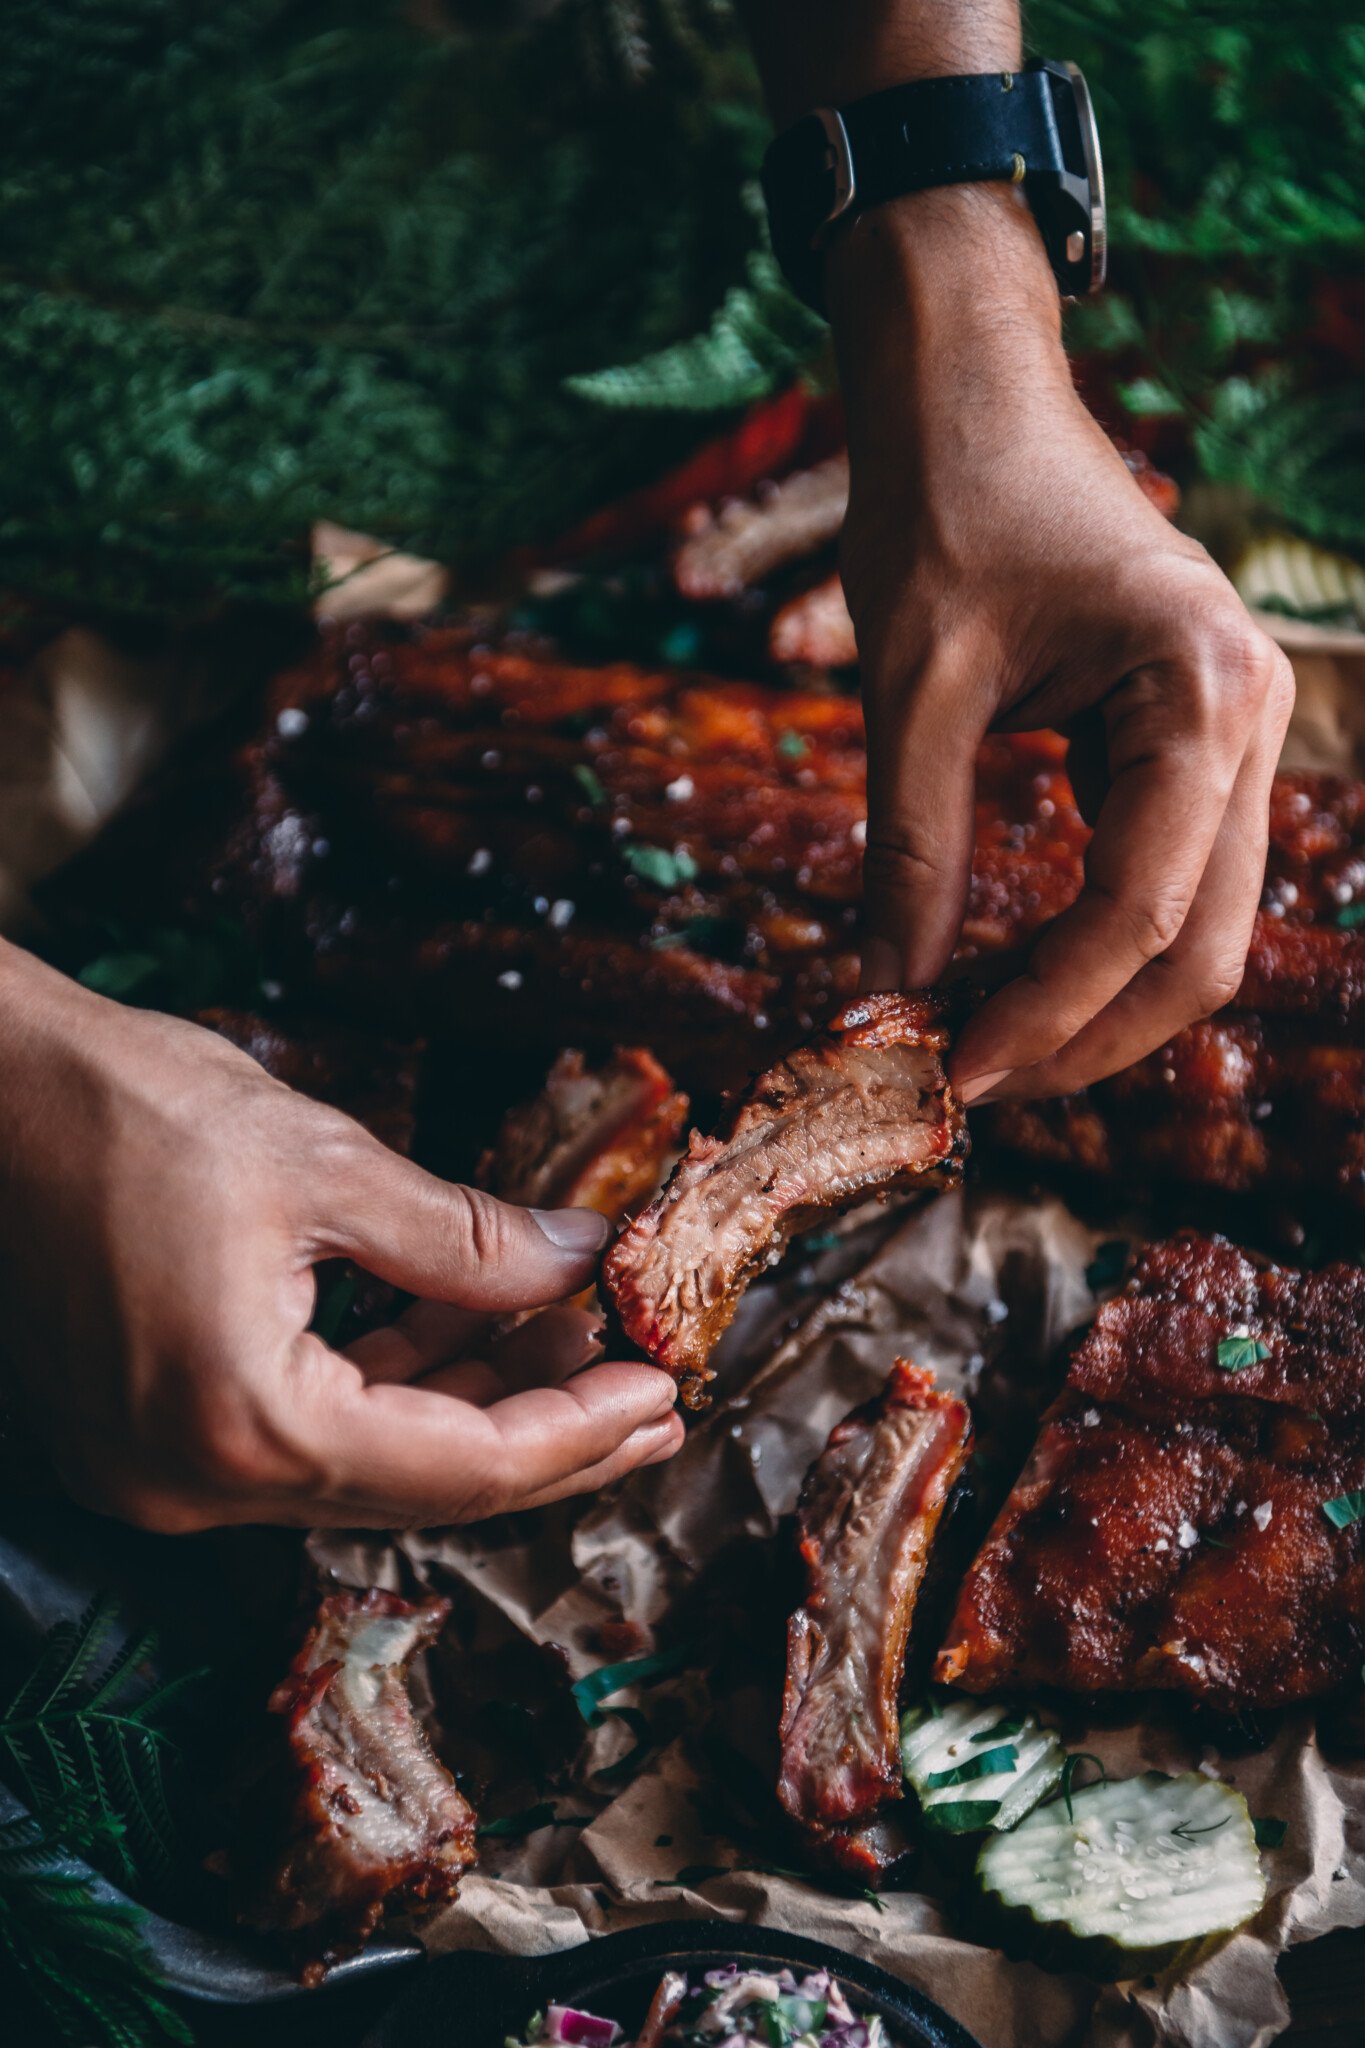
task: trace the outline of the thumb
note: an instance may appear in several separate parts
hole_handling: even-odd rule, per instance
[[[329,1189],[323,1231],[328,1252],[344,1254],[378,1277],[420,1297],[485,1310],[515,1309],[558,1301],[589,1283],[612,1229],[609,1222],[592,1210],[574,1208],[542,1211],[508,1205],[483,1192],[441,1180],[397,1156],[375,1140],[359,1146]]]
[[[888,690],[867,687],[868,761],[868,820],[863,882],[864,900],[861,988],[866,991],[926,986],[937,980],[949,962],[965,916],[975,835],[975,769],[981,733],[971,711],[970,678],[940,662],[931,662],[911,683]]]

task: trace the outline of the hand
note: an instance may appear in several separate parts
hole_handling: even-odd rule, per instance
[[[0,944],[0,1248],[7,1375],[72,1494],[86,1505],[155,1530],[183,1532],[234,1522],[391,1526],[460,1522],[594,1488],[674,1452],[683,1436],[671,1378],[646,1364],[606,1363],[579,1372],[591,1351],[592,1319],[577,1309],[553,1309],[489,1348],[484,1342],[495,1312],[560,1301],[589,1282],[609,1226],[589,1211],[530,1212],[437,1180],[387,1150],[347,1117],[286,1090],[236,1049],[191,1023],[119,1008]],[[339,1255],[420,1298],[397,1323],[336,1354],[307,1330],[314,1303],[313,1263]]]
[[[1055,727],[1072,735],[1072,772],[1094,828],[1082,896],[1037,939],[1024,973],[987,1002],[961,1035],[952,1074],[964,1099],[1068,1092],[1132,1062],[1236,994],[1264,873],[1270,785],[1293,700],[1292,672],[1203,550],[1154,511],[1075,394],[1061,344],[1058,297],[1037,232],[1019,196],[1002,187],[928,192],[869,213],[833,242],[826,272],[849,420],[852,491],[841,564],[862,661],[870,749],[864,987],[932,984],[948,964],[965,910],[974,842],[974,756],[986,731]]]

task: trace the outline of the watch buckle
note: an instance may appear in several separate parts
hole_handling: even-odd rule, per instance
[[[812,247],[817,247],[825,233],[854,203],[856,195],[856,177],[847,130],[840,111],[831,107],[818,107],[812,110],[812,116],[819,124],[825,137],[826,151],[825,167],[833,178],[833,199],[830,208],[818,225],[812,238]]]

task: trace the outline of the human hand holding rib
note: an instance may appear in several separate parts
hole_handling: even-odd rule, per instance
[[[949,963],[966,907],[974,834],[974,762],[986,731],[1057,727],[1072,737],[1072,775],[1094,829],[1083,894],[1038,940],[1022,974],[986,1003],[960,1036],[952,1071],[963,1099],[1068,1092],[1132,1062],[1232,996],[1240,980],[1263,876],[1270,785],[1294,695],[1289,666],[1203,550],[1155,512],[1076,395],[1062,345],[1057,287],[1023,194],[1008,186],[966,185],[911,194],[841,225],[830,239],[824,275],[848,423],[852,488],[841,563],[862,666],[870,755],[863,984],[870,989],[931,985]],[[1019,68],[1021,31],[1013,1],[861,0],[835,10],[817,0],[750,0],[749,12],[777,121],[918,77]]]
[[[66,981],[13,947],[0,945],[0,1263],[7,1305],[5,1377],[70,1492],[87,1505],[155,1530],[182,1532],[242,1521],[391,1527],[461,1522],[591,1489],[674,1451],[683,1433],[670,1376],[644,1364],[604,1363],[581,1372],[591,1352],[589,1317],[558,1307],[493,1343],[493,1320],[508,1309],[560,1302],[590,1280],[609,1227],[589,1211],[531,1212],[437,1180],[389,1151],[348,1118],[283,1088],[243,1054],[193,1024],[123,1008]],[[395,1324],[337,1353],[309,1332],[316,1262],[343,1256],[420,1298]]]

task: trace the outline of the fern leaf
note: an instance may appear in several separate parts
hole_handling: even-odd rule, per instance
[[[632,364],[569,378],[565,386],[573,394],[610,409],[709,412],[739,407],[771,393],[812,361],[826,334],[824,323],[789,292],[771,255],[762,250],[749,257],[747,284],[731,288],[705,332]]]

